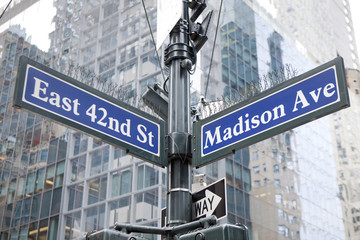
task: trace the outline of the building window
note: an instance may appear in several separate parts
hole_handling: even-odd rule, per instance
[[[284,225],[278,225],[278,234],[283,236],[288,237],[289,235],[289,229]]]
[[[119,3],[116,1],[110,1],[106,3],[103,6],[103,17],[105,18],[118,11],[118,9]]]
[[[283,153],[280,154],[280,159],[281,163],[284,163],[285,161],[285,154]]]
[[[72,239],[83,238],[83,234],[80,228],[81,224],[81,211],[79,211],[68,215],[65,217],[66,221],[65,232],[65,239]]]
[[[70,186],[68,189],[69,198],[68,203],[68,209],[69,211],[74,209],[82,207],[83,194],[84,190],[84,184],[82,183],[81,183]]]
[[[230,212],[235,213],[235,195],[234,188],[231,186],[227,184],[226,186],[227,188],[227,201],[228,211]]]
[[[90,171],[90,176],[92,176],[100,173],[108,169],[109,155],[109,146],[104,147],[106,148],[99,149],[92,152],[90,158],[91,158]]]
[[[282,195],[280,194],[275,194],[275,202],[281,204],[282,202]]]
[[[58,139],[55,139],[51,141],[49,146],[48,159],[48,164],[54,163],[56,162],[56,158],[58,149]]]
[[[156,190],[151,190],[153,191],[149,191],[136,195],[135,198],[136,202],[135,209],[136,210],[135,219],[136,222],[140,222],[149,220],[159,217],[157,216],[158,210],[158,191]]]
[[[267,185],[270,180],[268,178],[264,178],[264,186]]]
[[[258,151],[256,151],[252,153],[252,160],[258,160],[259,159],[259,155]]]
[[[104,36],[113,31],[116,31],[118,26],[118,16],[112,16],[111,18],[105,21],[102,25],[102,36]]]
[[[86,151],[88,146],[88,137],[80,133],[75,133],[73,136],[74,148],[73,155],[77,155],[78,154]]]
[[[242,175],[241,166],[239,164],[235,163],[234,164],[234,171],[235,183],[235,187],[239,189],[243,189],[242,182]]]
[[[88,204],[98,203],[96,202],[102,201],[106,199],[106,194],[107,180],[107,176],[103,176],[90,180],[88,183]]]
[[[158,170],[155,169],[155,168],[147,166],[148,165],[142,165],[138,167],[137,189],[139,190],[148,187],[158,184]]]
[[[103,72],[115,67],[116,57],[115,52],[108,54],[100,59],[99,60],[99,72],[100,74],[103,73]]]
[[[253,169],[254,173],[257,174],[260,172],[260,167],[258,166],[254,166]]]
[[[48,166],[46,174],[45,183],[45,190],[51,189],[54,185],[55,169],[55,163],[54,165]]]
[[[278,216],[279,218],[283,218],[284,216],[284,211],[282,209],[278,209]]]
[[[32,200],[31,210],[30,221],[33,221],[38,219],[39,215],[39,211],[41,207],[40,203],[41,199],[41,194],[37,194],[39,195],[34,195],[33,199]]]
[[[154,49],[153,41],[150,39],[143,39],[142,51],[143,53],[149,51],[150,49]]]
[[[280,179],[274,179],[274,186],[278,188],[279,186],[280,188]]]
[[[38,239],[45,239],[47,238],[48,226],[48,219],[45,219],[39,222],[39,226]]]
[[[28,174],[26,186],[26,192],[25,190],[26,195],[30,195],[34,192],[35,180],[35,172],[32,172]],[[13,194],[10,194],[10,196],[12,195],[13,197]],[[14,189],[15,191],[15,187],[14,185]],[[10,186],[9,189],[10,191]],[[9,198],[8,201],[9,203]],[[9,194],[8,195],[9,197]]]
[[[87,155],[84,155],[80,156],[70,160],[71,170],[71,175],[70,182],[73,182],[78,181],[84,179],[85,175],[86,156]]]
[[[96,45],[93,45],[88,47],[82,51],[83,61],[85,63],[91,60],[93,60],[93,59],[96,55]]]
[[[42,199],[41,210],[40,215],[40,219],[43,218],[48,217],[49,215],[51,199],[52,191],[50,190],[51,191],[44,192]]]
[[[115,82],[115,70],[111,70],[110,72],[107,72],[101,75],[100,80],[100,82],[104,83],[107,82]]]
[[[277,149],[273,149],[272,152],[272,158],[275,159],[277,158],[277,154],[278,150]]]
[[[83,35],[84,43],[87,44],[91,42],[96,40],[98,36],[98,29],[99,28],[95,27],[83,32]],[[94,56],[95,56],[96,49],[95,46],[97,45],[92,45],[94,46],[89,47],[85,50],[86,52],[87,53],[82,55],[86,55],[90,57],[92,56],[87,54],[90,52],[89,51],[94,53],[93,57]]]
[[[141,81],[140,84],[141,91],[141,95],[143,95],[147,89],[147,86],[152,86],[158,81],[156,76],[154,77],[152,77]]]
[[[99,230],[104,228],[105,214],[105,204],[101,204],[103,205],[93,207],[86,210],[85,213],[86,216],[85,221],[85,232],[90,232],[95,230]]]
[[[26,176],[22,176],[18,178],[16,197],[21,198],[24,196],[25,186],[25,182]],[[5,185],[1,185],[0,188],[0,200],[1,198],[0,204],[4,204],[5,203],[6,189]]]
[[[280,165],[277,164],[273,165],[273,169],[274,173],[278,173],[279,171],[279,166]]]
[[[131,176],[132,178],[131,170],[124,170],[126,171],[121,171],[115,172],[111,174],[111,196],[114,197],[131,192],[132,181]]]
[[[125,223],[129,223],[130,221],[130,214],[131,198],[129,197],[127,197],[110,203],[110,220],[109,225],[114,224],[117,222]]]
[[[119,70],[119,83],[121,84],[125,84],[135,81],[137,77],[137,63],[135,62],[136,63],[132,63],[127,66],[120,69]]]
[[[107,37],[102,40],[100,44],[101,53],[105,53],[105,52],[110,50],[114,48],[117,44],[117,33],[114,33]]]
[[[154,73],[156,71],[159,69],[159,63],[155,53],[152,53],[147,55],[142,58],[141,71],[141,75],[143,76]]]
[[[285,142],[287,146],[290,146],[290,135],[291,134],[287,133],[285,135]]]
[[[50,214],[53,215],[58,214],[60,210],[60,207],[62,195],[62,187],[60,187],[55,189],[54,188],[52,195],[51,209]]]
[[[58,187],[63,185],[64,176],[65,166],[65,161],[61,161],[63,162],[59,162],[57,165],[55,179],[55,187]]]
[[[47,168],[42,168],[37,171],[37,178],[35,184],[35,191],[36,193],[41,192],[42,188],[43,190],[45,179],[45,169]]]
[[[229,184],[233,184],[233,167],[232,160],[228,159],[226,159],[226,182]]]
[[[130,160],[132,157],[131,155],[127,155],[125,151],[119,148],[114,148],[114,153],[112,162],[111,167],[113,169],[119,166],[125,165],[129,163],[128,161],[125,161],[124,157],[127,156]]]
[[[48,235],[48,239],[56,239],[57,237],[58,227],[59,217],[57,216],[50,219],[50,225]]]

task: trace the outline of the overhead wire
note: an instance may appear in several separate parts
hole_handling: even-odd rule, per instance
[[[149,19],[145,5],[144,0],[142,0],[142,3],[144,10],[147,22],[149,28],[153,43],[157,57],[158,61],[161,71],[164,81],[165,83],[166,79],[163,68],[162,69],[162,65],[161,63],[159,54],[156,48],[156,44],[153,33],[150,23]]]
[[[0,17],[1,20],[2,17],[3,16],[10,5],[12,1],[13,0],[10,0],[9,3],[8,3]]]
[[[221,9],[222,11],[223,0],[221,0],[220,4],[218,17],[217,22],[216,28],[214,41],[213,43],[212,52],[210,60],[209,70],[207,78],[205,90],[204,96],[206,99],[207,92],[210,76],[212,65],[214,53],[216,42],[218,31],[218,30],[220,19]]]

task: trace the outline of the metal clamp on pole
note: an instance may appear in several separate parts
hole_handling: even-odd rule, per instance
[[[175,157],[188,158],[192,156],[191,145],[192,147],[192,135],[188,133],[178,132],[173,132],[168,135],[168,158],[169,160]]]
[[[193,47],[190,46],[184,43],[178,42],[176,43],[170,44],[165,50],[164,55],[165,61],[164,59],[165,65],[170,65],[171,61],[174,59],[189,59],[193,65],[194,64],[196,63],[196,55]]]
[[[186,60],[187,59],[191,61],[185,61],[184,68],[189,69],[196,63],[196,53],[194,49],[190,44],[189,46],[189,42],[188,40],[186,41],[178,41],[170,43],[167,47],[164,52],[164,61],[165,65],[169,66],[174,59],[182,59]],[[171,32],[176,33],[182,33],[187,36],[189,35],[189,25],[188,21],[184,19],[180,19],[178,23]]]

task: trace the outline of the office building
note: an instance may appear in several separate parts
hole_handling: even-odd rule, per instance
[[[352,107],[343,111],[332,114],[332,133],[335,144],[333,145],[335,155],[339,189],[339,197],[342,201],[343,215],[345,223],[345,231],[348,239],[356,239],[360,237],[359,216],[359,185],[358,181],[359,149],[359,113],[358,108],[360,103],[359,90],[359,83],[360,77],[359,70],[353,69],[347,69],[347,83],[348,83],[350,99]]]
[[[156,0],[145,0],[146,15],[141,0],[83,0],[79,1],[57,0],[53,3],[56,11],[53,21],[55,30],[48,34],[51,41],[49,52],[41,51],[27,40],[26,29],[14,26],[0,34],[1,54],[0,88],[1,148],[0,216],[1,232],[0,239],[77,239],[92,231],[110,227],[116,222],[154,226],[160,226],[160,210],[166,206],[166,170],[128,155],[121,149],[72,129],[68,129],[34,114],[12,108],[12,94],[19,56],[23,54],[74,78],[98,88],[138,107],[140,97],[149,85],[159,82],[161,86],[165,82],[150,33],[156,33]],[[249,227],[250,239],[356,239],[359,205],[356,198],[357,188],[352,167],[356,165],[356,133],[350,136],[347,128],[337,132],[337,125],[347,126],[349,117],[359,113],[350,107],[351,114],[344,117],[345,111],[315,121],[239,150],[227,158],[193,170],[194,174],[205,173],[204,182],[209,184],[225,176],[227,185],[227,217],[220,222],[243,223]],[[198,55],[197,74],[191,77],[193,104],[206,92],[206,100],[222,102],[222,107],[251,96],[260,79],[263,90],[339,56],[344,56],[346,67],[357,68],[358,64],[348,2],[331,0],[319,2],[266,1],[230,0],[223,3],[214,56],[211,60],[220,1],[208,1],[208,9],[216,9],[208,35],[209,39]],[[121,86],[119,95],[103,86]],[[351,165],[338,164],[353,158]],[[160,61],[163,61],[164,45],[160,51]],[[146,234],[148,239],[158,239],[158,236]],[[353,78],[354,71],[348,71],[349,80]],[[356,96],[356,86],[350,94]]]

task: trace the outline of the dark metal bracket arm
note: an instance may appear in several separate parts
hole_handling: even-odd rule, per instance
[[[145,233],[162,235],[169,236],[174,236],[180,233],[187,232],[200,228],[206,228],[217,224],[218,222],[217,218],[214,215],[209,217],[200,219],[196,221],[172,227],[166,227],[162,228],[158,227],[146,226],[135,225],[125,224],[115,223],[114,228],[114,229],[118,231],[122,231],[125,230],[127,234],[134,232],[139,233]]]

